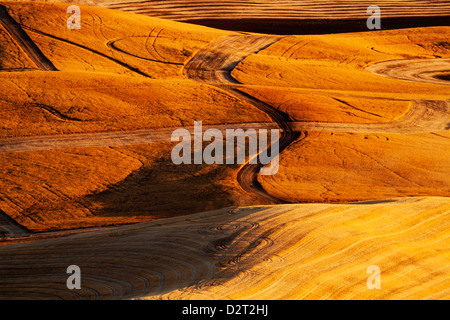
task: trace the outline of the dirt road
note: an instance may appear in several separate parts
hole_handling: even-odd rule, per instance
[[[176,127],[164,128],[146,129],[130,131],[124,131],[89,133],[37,136],[8,138],[0,138],[0,153],[25,152],[66,148],[89,147],[121,146],[153,143],[170,142],[173,131],[177,129],[187,129],[191,134],[192,139],[194,135],[194,126],[188,126],[186,127]],[[272,123],[243,123],[241,124],[217,125],[201,125],[204,130],[212,128],[220,130],[225,137],[225,129],[277,129],[276,125]]]
[[[60,148],[95,147],[133,145],[152,143],[171,142],[171,136],[173,131],[180,128],[188,129],[193,137],[193,125],[188,127],[181,127],[110,132],[54,135],[7,138],[0,138],[0,153],[28,152],[33,151],[58,149]],[[407,115],[393,122],[387,123],[359,124],[313,122],[290,122],[289,125],[295,133],[308,132],[341,132],[393,134],[407,134],[437,132],[450,129],[450,102],[444,101],[421,100],[412,102],[412,107]],[[204,131],[212,128],[219,129],[225,135],[225,129],[276,129],[280,127],[276,123],[244,123],[228,125],[203,125]],[[238,96],[238,92],[233,92]]]
[[[227,84],[239,84],[231,75],[232,70],[243,60],[248,56],[264,49],[281,39],[280,37],[263,35],[234,35],[225,37],[215,41],[198,52],[186,65],[184,71],[185,76],[196,81],[212,84],[221,89],[226,91],[240,100],[246,101],[267,114],[277,124],[281,131],[278,151],[269,146],[269,154],[272,155],[281,152],[301,135],[292,129],[291,124],[292,120],[290,116],[257,99],[252,96],[237,89],[227,86]],[[238,174],[238,181],[240,185],[246,192],[253,193],[266,200],[273,203],[285,203],[285,202],[272,196],[265,191],[257,180],[257,176],[263,166],[258,160],[258,164],[252,164],[248,163],[242,167]]]
[[[260,35],[232,35],[216,40],[198,52],[185,66],[184,73],[190,79],[202,82],[221,84],[234,84],[238,83],[231,75],[231,71],[244,59],[251,54],[256,53],[266,48],[281,39],[281,37]]]

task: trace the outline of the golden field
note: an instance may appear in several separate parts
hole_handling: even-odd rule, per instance
[[[119,76],[115,74],[64,72],[48,75],[43,71],[36,71],[31,74],[15,74],[9,73],[1,74],[2,78],[0,98],[2,102],[0,133],[1,138],[42,135],[132,130],[167,127],[192,126],[198,118],[206,124],[241,123],[259,121],[269,121],[267,116],[224,92],[208,86],[180,80],[150,80]],[[61,86],[66,86],[65,95],[61,96]],[[212,103],[216,108],[209,108]],[[230,118],[230,113],[235,116]]]
[[[406,59],[444,59],[450,57],[450,45],[448,41],[449,27],[430,27],[423,29],[419,28],[379,31],[367,33],[351,33],[327,35],[305,35],[285,37],[273,45],[255,55],[250,56],[233,70],[232,74],[238,81],[247,85],[310,89],[315,90],[334,90],[359,93],[359,95],[373,96],[381,92],[390,98],[394,92],[395,97],[423,98],[429,96],[436,98],[448,98],[448,86],[439,86],[413,82],[398,81],[394,79],[385,78],[366,72],[365,68],[380,61]]]
[[[260,181],[265,189],[279,198],[297,202],[343,202],[363,200],[381,199],[399,196],[422,196],[432,194],[438,196],[449,197],[449,165],[447,159],[450,148],[448,147],[450,135],[447,131],[437,133],[400,135],[396,134],[330,133],[324,132],[312,132],[304,139],[295,143],[281,155],[278,175],[259,177]]]
[[[376,61],[407,59],[450,58],[450,47],[448,40],[450,28],[437,27],[425,29],[414,29],[374,32],[366,35],[354,34],[285,37],[267,49],[247,58],[233,70],[232,75],[245,86],[244,91],[290,115],[297,122],[337,123],[336,127],[308,132],[307,137],[292,144],[281,156],[279,174],[272,176],[260,176],[259,180],[265,189],[284,201],[329,202],[339,202],[374,199],[382,199],[387,197],[428,195],[449,196],[450,174],[450,164],[446,155],[449,149],[448,134],[448,109],[442,114],[430,110],[410,123],[406,119],[408,114],[412,114],[411,104],[417,101],[450,101],[449,85],[402,81],[382,77],[368,73],[365,69]],[[370,123],[392,123],[392,133],[380,127],[371,127]],[[362,124],[358,126],[345,127],[339,123]],[[434,125],[438,119],[443,119],[442,126]],[[417,123],[421,130],[409,130]],[[401,121],[407,121],[408,125],[400,127]]]
[[[4,137],[123,130],[193,125],[194,120],[201,119],[206,124],[238,123],[269,120],[267,116],[224,92],[214,88],[184,80],[182,74],[183,63],[197,50],[210,41],[227,33],[193,25],[189,30],[181,24],[127,14],[93,8],[88,9],[89,15],[96,19],[101,11],[101,22],[94,20],[78,32],[58,27],[66,24],[61,14],[65,9],[64,5],[36,3],[28,6],[18,3],[7,3],[11,10],[11,15],[21,22],[32,38],[60,72],[44,73],[38,70],[28,73],[10,72],[1,74],[0,97],[3,107],[0,113],[0,137]],[[7,56],[5,69],[30,67],[30,62],[16,50]],[[125,48],[131,53],[127,54],[111,48],[109,44],[113,39],[118,49]],[[2,48],[10,48],[15,43],[4,35],[7,41],[1,43]],[[24,10],[33,10],[33,16],[26,15]],[[212,104],[216,105],[214,109],[208,108]],[[230,112],[236,113],[230,118]]]
[[[173,216],[225,207],[232,205],[247,205],[258,200],[255,196],[240,194],[235,175],[240,166],[200,165],[175,166],[171,161],[170,154],[173,144],[150,144],[124,147],[78,148],[33,152],[0,154],[1,164],[0,173],[2,177],[2,200],[0,208],[21,225],[35,232],[117,225],[167,218]],[[27,163],[26,167],[19,164]]]
[[[448,198],[423,198],[389,199],[375,203],[341,205],[303,204],[231,208],[150,222],[62,238],[0,247],[0,255],[9,257],[1,262],[0,297],[5,300],[17,296],[35,299],[126,299],[133,298],[172,299],[448,299],[450,293],[448,271],[450,257],[448,250],[450,204]],[[67,290],[65,269],[73,263],[82,269],[82,288],[78,290]],[[366,272],[369,265],[378,265],[381,270],[381,290],[368,290],[366,283],[369,276]]]
[[[187,29],[181,24],[100,9],[90,8],[88,14],[94,18],[90,26],[77,33],[57,26],[65,22],[60,13],[66,6],[58,5],[5,3],[10,9],[11,15],[21,23],[46,56],[50,58],[59,72],[39,71],[6,32],[2,32],[1,52],[5,52],[2,68],[0,90],[1,112],[0,138],[120,131],[168,127],[191,126],[195,120],[202,120],[206,124],[240,123],[270,120],[265,114],[219,89],[207,85],[185,80],[182,76],[183,65],[193,53],[206,43],[227,34],[222,31],[193,26]],[[239,197],[232,188],[238,189],[234,177],[238,168],[177,168],[170,161],[171,144],[138,147],[66,149],[38,152],[1,153],[0,209],[32,232],[72,229],[133,223],[216,208],[233,204],[249,204],[245,197]],[[180,188],[181,184],[190,185],[182,173],[184,169],[189,176],[197,176],[196,188]],[[206,201],[198,194],[212,194],[211,200]],[[31,70],[31,72],[9,72],[18,68]],[[178,190],[179,201],[174,201],[173,190]],[[33,9],[33,17],[25,14]],[[129,50],[129,55],[117,50]],[[161,184],[167,178],[173,181]],[[133,200],[129,196],[137,191]],[[109,44],[114,41],[114,50]]]
[[[450,27],[433,27],[336,34],[281,36],[233,32],[96,7],[82,6],[82,29],[70,31],[65,25],[67,3],[1,1],[8,13],[37,47],[17,40],[21,33],[12,34],[3,17],[0,32],[0,258],[0,299],[448,299],[450,180],[450,86],[446,79],[450,54]],[[265,177],[246,165],[174,165],[170,156],[175,143],[166,138],[172,129],[192,126],[195,120],[217,127],[240,126],[281,127],[286,148],[281,152],[279,173]],[[65,269],[74,263],[82,268],[82,290],[67,290]],[[368,290],[366,270],[371,264],[381,267],[382,290]],[[56,70],[46,71],[35,61],[48,59]],[[83,3],[114,7],[111,2]],[[435,15],[435,7],[422,14]],[[346,7],[358,9],[345,1],[342,13]],[[172,4],[157,3],[163,8],[170,8]],[[146,134],[156,139],[145,141]]]

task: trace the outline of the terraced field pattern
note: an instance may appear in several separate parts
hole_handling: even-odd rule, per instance
[[[366,30],[367,6],[358,1],[97,1],[79,0],[82,29],[67,29],[67,2],[0,1],[0,299],[226,299],[333,300],[450,299],[450,47],[450,1],[387,1],[378,3],[382,11],[382,30]],[[225,135],[228,129],[279,130],[278,145],[270,144],[264,152],[279,152],[279,165],[275,170],[261,162],[261,152],[247,156],[244,164],[175,164],[170,156],[176,145],[171,133],[186,128],[195,144],[195,121],[201,121],[203,132],[213,128]],[[81,290],[70,290],[66,284],[70,264],[81,268]],[[380,267],[381,289],[370,289],[367,284],[369,266]],[[235,150],[250,147],[246,139]]]

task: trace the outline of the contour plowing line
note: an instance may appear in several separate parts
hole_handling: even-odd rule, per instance
[[[292,129],[291,125],[292,119],[285,113],[273,107],[238,89],[232,88],[226,85],[239,83],[231,74],[234,68],[249,55],[257,53],[273,44],[282,38],[278,36],[254,35],[233,35],[216,40],[200,50],[186,65],[184,71],[185,76],[193,80],[210,84],[215,86],[229,93],[242,101],[246,101],[268,115],[278,126],[281,130],[278,153],[280,153],[292,143],[300,137],[300,133]],[[286,202],[271,195],[266,191],[258,181],[257,177],[263,165],[258,161],[256,165],[248,162],[242,167],[237,176],[238,181],[243,190],[273,203],[286,203]],[[268,149],[271,155],[275,155],[271,145]]]

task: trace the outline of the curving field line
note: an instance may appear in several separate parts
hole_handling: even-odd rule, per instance
[[[227,256],[230,261],[235,256],[224,254],[227,248],[222,239],[227,238],[230,243],[249,230],[249,224],[245,221],[235,223],[234,211],[230,214],[227,208],[213,213],[192,215],[188,218],[169,219],[149,225],[143,224],[100,232],[91,233],[93,242],[81,235],[69,238],[48,240],[20,245],[13,251],[10,259],[0,262],[0,299],[20,298],[35,299],[89,299],[128,298],[167,293],[177,289],[210,281],[216,269],[215,265]],[[65,269],[71,264],[78,264],[83,270],[82,290],[72,292],[65,287]],[[6,254],[12,246],[0,247],[0,255]],[[32,251],[37,255],[30,255],[29,246],[34,247],[35,243],[39,246]],[[183,225],[187,220],[191,226],[188,231]],[[230,252],[236,250],[235,246],[231,246]],[[248,245],[243,244],[248,252]]]
[[[32,28],[28,26],[23,27],[30,31],[53,39],[56,40],[69,44],[90,52],[107,59],[133,72],[142,76],[149,78],[151,78],[151,76],[139,70],[139,69],[129,65],[126,63],[118,59],[116,59],[94,49],[88,47],[57,36]]]
[[[200,50],[186,65],[184,71],[185,76],[196,81],[212,84],[238,98],[251,104],[268,115],[278,126],[281,130],[279,145],[279,152],[281,152],[301,135],[292,129],[291,125],[292,119],[286,113],[282,112],[244,92],[225,85],[239,83],[231,75],[232,70],[243,60],[248,56],[264,49],[281,39],[280,37],[261,35],[232,35],[217,40]],[[258,164],[251,164],[247,162],[241,169],[238,174],[238,181],[240,185],[246,192],[253,193],[264,199],[274,203],[285,203],[285,202],[267,193],[258,181],[257,176],[263,166],[258,160]],[[270,155],[274,154],[271,147],[269,145]]]
[[[450,256],[442,250],[448,242],[450,204],[448,198],[410,198],[348,205],[327,205],[306,204],[229,208],[111,229],[92,233],[16,245],[0,247],[0,256],[9,258],[0,260],[0,299],[125,299],[145,297],[171,299],[240,299],[399,299],[411,297],[421,299],[430,298],[449,299],[448,263]],[[365,284],[367,279],[366,268],[374,262],[382,269],[382,290],[368,290]],[[70,290],[66,287],[67,267],[74,264],[81,268],[81,290]],[[404,276],[409,272],[414,272],[414,276]],[[442,254],[434,254],[441,249]]]
[[[313,122],[296,122],[291,124],[294,130],[299,131],[315,131],[338,132],[394,134],[406,134],[429,133],[442,131],[450,129],[450,101],[432,100],[413,100],[410,111],[403,117],[390,123],[357,124]]]
[[[190,131],[192,138],[194,134],[194,126],[188,126],[186,127],[177,127],[163,128],[147,129],[128,131],[123,131],[71,134],[36,136],[24,137],[4,138],[0,139],[0,153],[24,152],[65,148],[117,146],[132,145],[155,143],[166,142],[170,143],[173,131],[177,129],[185,129]],[[243,123],[241,124],[215,125],[201,125],[204,130],[211,128],[218,129],[225,135],[226,129],[274,129],[278,127],[272,123]]]
[[[222,84],[239,84],[231,75],[232,70],[244,59],[248,56],[264,49],[281,39],[282,37],[262,35],[231,35],[219,39],[211,43],[196,53],[186,65],[184,69],[184,74],[189,78],[196,81],[209,83]]]
[[[383,76],[396,79],[411,81],[415,81],[445,85],[450,85],[450,59],[411,59],[409,60],[399,60],[387,61],[376,63],[366,68],[367,71]]]
[[[193,125],[186,127],[161,128],[126,131],[68,134],[6,138],[0,138],[0,153],[25,152],[66,148],[116,146],[133,145],[166,142],[171,142],[171,135],[174,130],[182,128],[189,130],[193,137],[194,129]],[[450,101],[417,100],[413,101],[409,113],[398,120],[388,123],[358,124],[311,122],[290,122],[289,124],[293,131],[299,133],[306,132],[344,132],[367,133],[403,134],[426,133],[437,132],[450,129]],[[227,129],[279,129],[277,123],[243,123],[241,124],[215,125],[203,125],[204,130],[212,128],[220,130],[224,136]],[[238,96],[239,90],[232,93]]]
[[[162,63],[167,64],[182,66],[184,64],[180,62],[174,62],[168,61],[161,56],[159,57],[164,59],[165,60],[161,60],[157,58],[149,58],[143,57],[137,54],[132,53],[120,48],[116,45],[117,42],[122,41],[126,38],[118,38],[120,39],[116,39],[108,41],[106,45],[111,49],[137,58],[140,59],[149,61]],[[146,46],[147,50],[151,55],[151,53],[147,46],[148,40],[148,39],[150,39],[151,32],[147,37]],[[141,36],[135,36],[138,37],[143,37]]]

